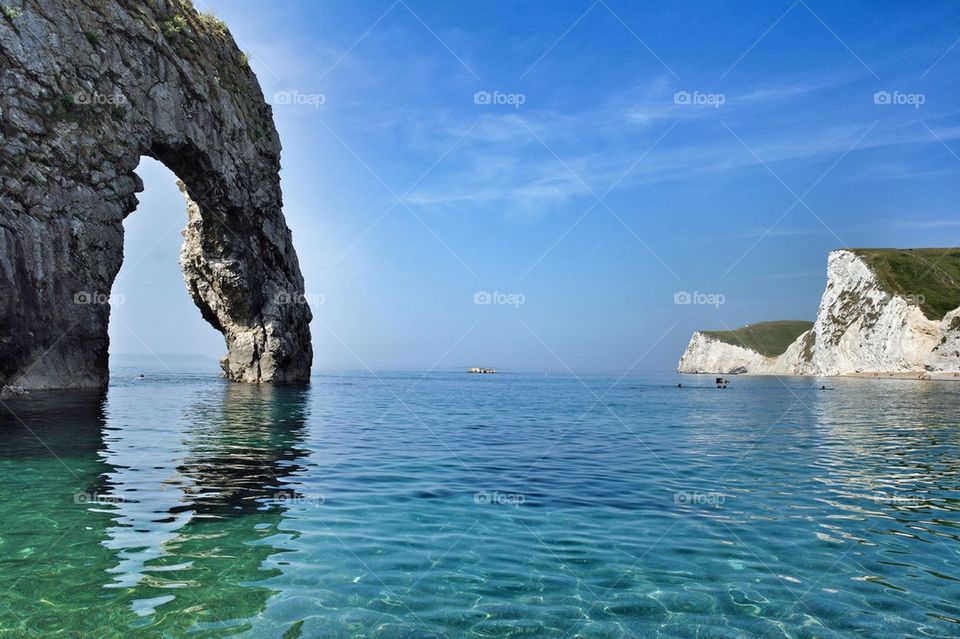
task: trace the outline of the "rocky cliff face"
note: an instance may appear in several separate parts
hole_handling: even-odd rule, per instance
[[[796,362],[797,372],[804,372],[806,368],[817,374],[834,375],[856,372],[893,372],[922,371],[938,339],[938,322],[926,318],[919,306],[904,297],[886,292],[875,274],[861,257],[849,251],[833,251],[828,258],[828,281],[813,328],[814,338],[809,362]]]
[[[205,319],[224,334],[228,353],[222,365],[228,378],[261,383],[307,380],[312,356],[302,275],[283,214],[279,178],[280,142],[257,81],[222,21],[198,13],[182,0],[11,0],[0,17],[0,387],[44,388],[101,387],[107,383],[109,295],[123,257],[123,219],[135,209],[142,185],[134,170],[144,154],[165,163],[181,180],[189,211],[181,262],[188,291]]]
[[[915,297],[890,292],[864,258],[851,250],[832,251],[828,259],[828,281],[813,328],[802,334],[778,357],[765,357],[754,351],[721,342],[701,332],[695,333],[681,359],[677,370],[686,373],[725,373],[831,375],[878,372],[960,371],[960,309],[949,312],[940,320],[929,319]]]

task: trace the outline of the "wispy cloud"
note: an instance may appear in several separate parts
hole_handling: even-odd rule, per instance
[[[931,230],[947,228],[953,228],[960,227],[960,213],[958,217],[954,218],[930,220],[919,220],[899,222],[893,225],[894,228],[924,230]]]
[[[792,228],[788,229],[784,229],[776,228],[772,229],[757,226],[743,234],[732,236],[736,238],[779,237],[797,237],[829,234],[829,232],[821,226],[818,226],[805,229]]]
[[[758,165],[758,157],[768,164],[801,161],[816,161],[839,156],[861,137],[870,123],[845,124],[808,130],[766,130],[757,135],[747,124],[735,120],[732,128],[744,134],[756,157],[706,115],[686,116],[661,144],[621,179],[622,173],[674,120],[656,111],[638,121],[632,108],[606,109],[576,115],[536,112],[481,116],[456,164],[440,178],[410,194],[409,202],[421,205],[494,201],[555,200],[602,192],[616,181],[619,189],[689,179],[694,176],[738,171]],[[921,127],[906,123],[896,123],[878,127],[862,140],[851,154],[890,147],[911,147],[940,146],[940,142]],[[960,140],[960,127],[947,126],[934,129],[940,140]],[[545,150],[537,138],[551,148]],[[898,177],[892,170],[887,177]],[[905,169],[901,177],[911,176]]]
[[[840,75],[827,78],[820,78],[817,82],[799,81],[767,85],[756,88],[734,96],[732,100],[736,102],[749,103],[760,103],[781,101],[821,92],[828,89],[841,86],[850,80]]]
[[[696,91],[696,82],[679,81],[662,73],[643,84],[608,94],[593,107],[567,108],[552,95],[529,95],[525,106],[517,109],[472,105],[472,91],[481,88],[457,81],[443,89],[463,92],[462,102],[448,99],[410,99],[436,84],[441,67],[412,53],[401,64],[374,52],[391,50],[410,35],[388,20],[343,58],[343,51],[310,43],[309,56],[286,45],[255,43],[253,60],[269,100],[274,91],[317,91],[330,93],[322,115],[307,107],[278,109],[278,120],[293,127],[321,116],[336,128],[352,124],[410,145],[410,156],[435,157],[472,124],[473,129],[429,179],[405,197],[410,205],[459,209],[495,203],[511,210],[547,208],[575,198],[589,198],[615,184],[618,189],[706,178],[756,169],[760,157],[765,164],[831,161],[849,148],[876,118],[896,116],[874,128],[844,161],[848,172],[834,175],[853,180],[913,178],[952,172],[948,166],[931,167],[918,156],[920,148],[944,145],[960,138],[955,116],[940,113],[940,126],[929,108],[922,114],[935,135],[918,124],[921,113],[878,109],[870,101],[875,87],[858,85],[863,76],[826,72],[814,77],[781,77],[760,82],[721,85],[724,102],[719,110],[706,105],[674,104],[675,91]],[[878,152],[872,165],[857,164],[859,154],[888,147],[904,148],[902,160],[894,161]],[[396,73],[406,74],[402,84],[412,95],[382,96],[376,92]],[[622,174],[665,131],[676,124],[667,137],[626,175]],[[750,154],[721,124],[726,122],[752,149]],[[339,59],[336,72],[321,78],[326,67]],[[931,52],[914,51],[911,60]],[[888,67],[898,60],[877,63]]]

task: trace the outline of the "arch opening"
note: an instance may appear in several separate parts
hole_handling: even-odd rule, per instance
[[[142,184],[136,208],[123,219],[124,238],[123,261],[110,294],[109,352],[111,370],[127,372],[147,368],[174,370],[186,367],[215,371],[224,348],[224,337],[197,309],[188,292],[178,258],[183,244],[182,232],[187,220],[177,176],[161,162],[149,156],[142,156],[136,170]]]

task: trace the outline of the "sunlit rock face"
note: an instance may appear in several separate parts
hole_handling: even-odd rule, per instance
[[[224,334],[228,353],[222,363],[227,378],[251,382],[294,382],[308,379],[312,355],[303,281],[290,232],[284,220],[279,182],[280,142],[256,78],[223,23],[178,0],[24,0],[0,16],[0,389],[32,389],[105,386],[108,379],[108,326],[111,288],[123,260],[123,219],[136,208],[141,182],[134,170],[144,154],[163,162],[181,180],[189,214],[180,259],[188,291],[206,320]]]
[[[829,253],[826,285],[813,328],[802,334],[778,357],[766,357],[749,349],[724,343],[700,332],[694,334],[679,362],[678,371],[685,373],[725,373],[825,375],[840,375],[862,373],[912,373],[960,371],[960,308],[951,311],[938,320],[929,319],[914,299],[889,292],[866,261],[852,250],[839,250]]]
[[[832,251],[828,260],[828,283],[822,298],[813,330],[815,338],[808,367],[813,373],[831,375],[865,372],[907,372],[922,371],[937,342],[939,321],[927,319],[922,310],[908,299],[885,291],[870,267],[861,257],[850,251]],[[960,363],[959,358],[952,363],[955,368]]]
[[[731,374],[760,371],[765,370],[771,366],[774,360],[748,348],[727,343],[714,338],[700,331],[694,334],[680,360],[678,367],[679,372],[688,373],[704,373]]]

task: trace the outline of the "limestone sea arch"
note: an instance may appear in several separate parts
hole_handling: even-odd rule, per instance
[[[283,215],[279,175],[281,146],[271,113],[255,76],[224,23],[180,0],[11,0],[0,16],[0,386],[30,389],[104,386],[108,379],[110,291],[123,259],[123,219],[135,209],[142,183],[134,171],[142,156],[154,157],[177,174],[187,202],[187,221],[180,261],[188,291],[205,319],[224,335],[228,351],[221,364],[228,379],[253,382],[293,382],[307,380],[312,359],[309,326],[311,315],[291,234]]]

